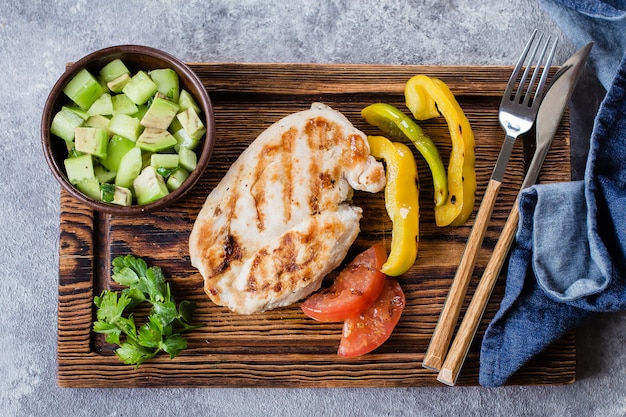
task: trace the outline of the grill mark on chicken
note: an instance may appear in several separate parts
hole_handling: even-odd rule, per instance
[[[366,147],[364,142],[356,135],[353,134],[349,135],[350,147],[351,152],[350,155],[350,166],[357,162],[362,160],[369,155],[369,149]]]
[[[265,216],[263,210],[266,203],[266,181],[264,181],[264,172],[267,165],[279,151],[279,146],[264,146],[261,151],[256,165],[254,168],[253,178],[256,178],[250,189],[251,196],[253,196],[256,213],[256,226],[259,231],[263,231],[265,228]]]
[[[312,153],[308,173],[310,177],[309,185],[310,185],[308,201],[311,215],[318,214],[327,207],[323,200],[324,191],[332,182],[331,177],[341,175],[336,171],[332,173],[324,172],[323,164],[325,157],[325,153],[333,149],[344,138],[339,133],[339,127],[323,118],[319,117],[309,120],[305,127],[305,134],[308,140],[308,147]],[[338,164],[341,165],[341,159]]]
[[[291,128],[286,133],[282,135],[281,141],[284,148],[281,157],[282,165],[284,169],[284,173],[281,178],[284,198],[283,199],[283,206],[284,216],[287,221],[291,221],[292,217],[293,185],[293,153],[298,132],[295,128]]]

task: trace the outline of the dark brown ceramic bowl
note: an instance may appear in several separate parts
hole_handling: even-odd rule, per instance
[[[187,65],[167,53],[150,47],[134,45],[121,45],[98,50],[88,55],[71,65],[55,84],[50,93],[44,107],[41,126],[41,136],[44,154],[52,172],[63,188],[81,202],[98,211],[116,215],[135,215],[161,209],[175,202],[194,186],[208,165],[215,140],[215,129],[212,105],[209,96],[200,79]],[[82,193],[68,181],[63,162],[67,155],[67,149],[64,140],[50,134],[50,128],[53,117],[69,100],[63,92],[65,86],[80,69],[86,68],[96,74],[104,65],[117,58],[121,59],[133,74],[141,69],[147,71],[159,68],[172,68],[178,73],[181,86],[191,93],[203,111],[201,117],[206,127],[207,131],[200,145],[195,151],[198,155],[197,167],[180,187],[166,196],[152,203],[143,205],[121,206],[94,200]]]

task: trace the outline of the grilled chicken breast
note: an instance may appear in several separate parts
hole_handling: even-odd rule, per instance
[[[240,314],[249,314],[292,304],[319,289],[323,278],[341,263],[358,234],[362,210],[349,202],[355,189],[376,193],[385,187],[384,166],[369,155],[369,146],[365,135],[359,131],[340,113],[323,104],[314,103],[311,109],[292,114],[275,123],[260,135],[240,156],[206,200],[196,220],[190,236],[189,247],[192,265],[196,267],[204,278],[204,290],[213,302]]]

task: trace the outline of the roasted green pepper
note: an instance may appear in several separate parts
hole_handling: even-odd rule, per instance
[[[382,136],[369,136],[368,140],[370,147],[370,152],[374,157],[385,161],[387,180],[385,190],[385,204],[387,212],[393,224],[391,249],[387,260],[380,271],[390,276],[398,276],[403,274],[413,265],[416,260],[419,236],[419,187],[417,183],[417,167],[411,150],[405,145],[401,143],[393,143],[388,139]]]
[[[411,140],[429,165],[432,175],[434,190],[434,200],[436,206],[440,206],[446,203],[448,192],[448,184],[445,167],[436,146],[432,141],[414,121],[400,110],[390,104],[382,103],[374,103],[361,110],[362,117],[370,124],[379,128],[395,141],[402,141]]]
[[[458,225],[463,224],[469,217],[473,211],[476,186],[474,142],[474,136],[468,120],[448,86],[440,80],[423,75],[416,75],[407,82],[405,88],[405,96],[406,104],[415,118],[419,120],[424,120],[443,115],[446,120],[450,132],[452,145],[447,174],[448,195],[446,203],[435,207],[435,217],[437,226]]]

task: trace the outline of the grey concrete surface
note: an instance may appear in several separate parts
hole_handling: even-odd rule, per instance
[[[346,389],[63,389],[56,386],[56,325],[59,233],[59,187],[49,172],[42,155],[39,134],[40,115],[46,96],[66,64],[102,47],[126,43],[144,44],[162,49],[186,61],[467,64],[484,65],[512,65],[532,29],[540,28],[559,37],[558,64],[575,50],[549,16],[533,0],[369,1],[335,0],[272,2],[257,0],[154,0],[93,2],[82,0],[21,2],[0,0],[0,162],[1,183],[0,202],[0,416],[242,416],[581,416],[626,416],[626,314],[605,314],[594,317],[577,331],[578,382],[568,386],[483,388]],[[585,153],[585,116],[573,124],[580,138],[576,156]],[[581,87],[578,101],[583,113],[593,110],[592,93]]]

